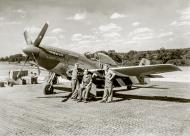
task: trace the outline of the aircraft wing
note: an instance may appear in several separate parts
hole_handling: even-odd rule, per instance
[[[155,64],[157,65],[152,65],[136,66],[120,67],[113,67],[109,69],[113,70],[116,74],[117,75],[122,77],[137,76],[142,76],[140,75],[146,76],[146,75],[151,77],[151,75],[154,77],[157,75],[152,75],[153,74],[157,74],[161,73],[177,71],[181,71],[181,69],[174,65],[170,64]],[[91,69],[93,70],[89,70],[94,73],[103,71],[99,69]]]
[[[120,73],[125,75],[132,76],[136,76],[145,75],[143,76],[147,75],[156,74],[168,72],[179,71],[181,71],[181,69],[174,65],[170,64],[156,64],[158,65],[153,65],[137,66],[123,67],[119,67],[109,68],[112,70]]]

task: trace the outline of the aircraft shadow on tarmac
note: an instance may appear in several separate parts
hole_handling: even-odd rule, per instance
[[[51,96],[37,97],[38,98],[63,98],[62,102],[67,102],[65,101],[69,100],[70,96],[71,98],[71,93],[67,94],[69,95],[59,96],[55,96],[51,95]],[[90,101],[97,101],[101,99],[102,98],[95,98],[93,94],[89,94],[89,95],[91,99]],[[66,92],[57,92],[54,94],[64,93]]]
[[[154,85],[150,86],[144,86],[146,87],[136,86],[134,87],[130,90],[124,89],[114,90],[114,97],[119,98],[121,99],[113,100],[113,102],[118,102],[126,100],[139,99],[143,100],[164,101],[173,102],[186,103],[190,103],[190,99],[174,97],[162,96],[146,96],[138,95],[124,94],[118,93],[120,92],[127,91],[131,91],[141,88],[159,89],[168,89],[170,88],[156,87],[158,85]],[[66,102],[71,96],[71,93],[70,93],[67,95],[58,96],[52,95],[40,97],[36,97],[39,98],[63,98],[62,102]],[[59,90],[65,90],[60,92],[55,92],[55,94],[59,94],[64,93],[71,92],[71,89],[70,88],[66,88],[62,87],[64,88],[55,88]],[[98,97],[92,100],[93,101],[97,101],[101,99],[102,98]],[[102,93],[103,95],[103,90]]]
[[[147,96],[137,95],[123,94],[115,92],[114,95],[114,97],[118,98],[122,98],[120,99],[112,101],[114,102],[118,102],[126,100],[138,99],[145,100],[162,101],[173,102],[186,103],[190,103],[190,99],[182,98],[175,97],[161,96]]]
[[[152,85],[150,86],[133,86],[134,89],[145,88],[147,88],[150,89],[148,88],[153,89],[168,89],[170,88],[162,87],[157,87],[160,85]]]
[[[123,89],[118,89],[113,91],[116,92],[127,91],[131,91],[142,88],[153,89],[168,89],[170,88],[160,87],[156,87],[159,85],[152,85],[150,86],[134,86],[129,90],[125,88]]]
[[[190,99],[182,98],[175,97],[161,96],[147,96],[137,95],[123,94],[116,92],[114,93],[114,97],[119,98],[121,99],[113,100],[113,102],[118,102],[126,100],[138,99],[143,100],[161,101],[173,102],[184,103],[190,103]],[[62,102],[65,102],[70,98],[71,94],[71,92],[69,95],[65,96],[53,96],[37,97],[38,98],[63,98]],[[102,98],[97,98],[95,99],[91,100],[93,101],[97,101],[101,99]]]
[[[126,100],[136,99],[147,100],[164,101],[173,102],[186,103],[190,103],[190,99],[182,98],[175,97],[161,96],[146,96],[138,95],[124,94],[118,93],[124,91],[129,91],[138,89],[142,88],[159,89],[168,89],[170,88],[160,87],[156,87],[159,85],[152,85],[150,86],[132,86],[134,87],[130,90],[123,89],[114,91],[114,97],[118,98],[122,98],[120,99],[112,101],[114,102],[118,102]]]
[[[37,97],[35,98],[66,98],[70,96],[60,96],[48,95],[50,96]],[[57,94],[59,93],[54,93]],[[61,92],[60,91],[60,93],[61,93]]]

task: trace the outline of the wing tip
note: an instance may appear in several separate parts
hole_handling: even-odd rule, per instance
[[[171,64],[169,65],[172,65],[174,67],[176,71],[182,71],[178,66]]]

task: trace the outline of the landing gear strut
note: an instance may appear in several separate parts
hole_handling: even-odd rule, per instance
[[[44,91],[43,91],[45,95],[53,94],[54,92],[53,84],[55,84],[55,79],[57,79],[56,75],[55,74],[54,72],[52,75],[51,73],[50,79],[49,77],[48,84],[44,87]]]

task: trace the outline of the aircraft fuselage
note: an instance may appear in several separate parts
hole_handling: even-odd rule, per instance
[[[80,64],[80,68],[84,68],[93,69],[99,68],[99,63],[98,61],[94,61],[87,59],[84,55],[74,52],[53,47],[45,46],[42,47],[44,48],[31,47],[29,50],[27,47],[27,50],[23,50],[28,56],[35,57],[38,63],[38,65],[46,69],[59,75],[64,76],[66,75],[66,71],[73,68],[74,64],[76,63]]]

